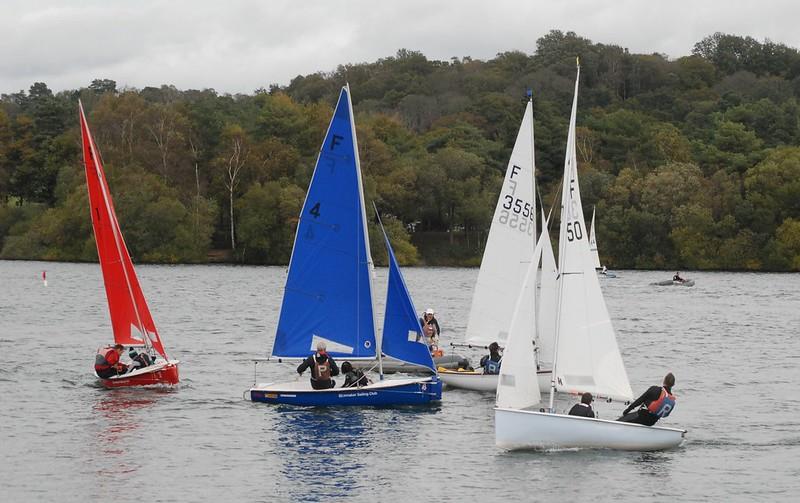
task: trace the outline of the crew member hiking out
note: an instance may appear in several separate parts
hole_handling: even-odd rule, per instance
[[[676,401],[676,396],[672,394],[672,388],[675,382],[675,378],[672,373],[668,373],[664,378],[662,386],[652,386],[646,391],[636,400],[627,407],[618,421],[634,423],[652,426],[660,419],[668,416],[675,407]],[[637,410],[631,412],[634,408],[642,406]]]

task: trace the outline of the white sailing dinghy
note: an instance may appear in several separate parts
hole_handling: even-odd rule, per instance
[[[600,262],[596,238],[595,225],[596,208],[593,207],[592,217],[589,235],[589,244],[590,252],[592,255],[595,269],[599,271],[602,276],[606,278],[616,278],[616,274],[606,269]]]
[[[666,449],[680,445],[685,434],[684,430],[551,413],[556,392],[574,394],[590,392],[595,396],[613,400],[631,401],[632,393],[594,267],[586,233],[578,182],[575,146],[575,130],[579,72],[578,68],[567,145],[562,193],[562,205],[559,247],[559,279],[553,373],[548,411],[526,410],[542,401],[537,379],[532,378],[535,368],[525,347],[528,335],[513,330],[501,369],[495,412],[496,446],[506,449],[603,448],[648,451]]]
[[[527,316],[526,328],[534,335],[536,328],[533,323],[535,284],[525,284],[526,273],[532,261],[536,237],[535,180],[533,110],[532,99],[529,98],[506,171],[505,177],[492,220],[473,296],[466,332],[465,342],[468,347],[486,347],[493,342],[505,347],[513,309],[519,299],[526,308],[522,310],[521,316]],[[447,386],[480,391],[496,391],[498,375],[486,375],[481,371],[449,370],[440,369],[440,378]],[[549,371],[542,371],[543,383],[550,381]]]

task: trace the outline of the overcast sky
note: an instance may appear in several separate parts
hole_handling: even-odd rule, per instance
[[[181,89],[213,88],[220,92],[247,93],[275,82],[285,86],[295,75],[334,70],[338,64],[366,62],[393,55],[401,48],[421,51],[430,59],[470,56],[476,59],[488,59],[503,51],[518,50],[533,54],[536,40],[552,29],[575,32],[593,41],[621,45],[636,53],[664,53],[673,59],[690,53],[694,43],[717,31],[800,46],[800,0],[592,0],[459,0],[356,0],[352,1],[288,0],[245,1],[119,0],[62,1],[48,0],[0,0],[0,94],[29,88],[33,82],[42,81],[55,91],[85,87],[95,78],[113,79],[121,86],[143,87],[172,84]]]

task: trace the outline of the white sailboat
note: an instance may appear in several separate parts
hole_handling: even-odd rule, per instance
[[[467,346],[486,347],[493,342],[505,347],[514,307],[519,300],[525,308],[519,315],[527,318],[522,322],[533,338],[536,328],[534,322],[535,284],[525,283],[527,269],[532,261],[536,237],[535,182],[533,111],[532,100],[529,99],[507,168],[502,188],[496,205],[473,296],[465,337]],[[492,391],[496,390],[498,375],[485,375],[480,371],[442,370],[439,377],[447,386],[482,391]],[[549,371],[542,371],[543,384],[550,381]]]
[[[590,252],[593,256],[594,266],[604,278],[616,278],[616,274],[606,269],[606,267],[602,266],[600,261],[599,256],[596,238],[595,225],[595,220],[596,208],[593,207],[592,219],[590,228],[589,241]]]
[[[533,362],[525,348],[527,335],[512,331],[501,372],[501,384],[498,388],[495,422],[496,446],[506,449],[599,448],[647,451],[665,449],[679,445],[685,434],[684,430],[565,415],[552,412],[555,393],[576,393],[590,392],[595,396],[613,400],[631,401],[632,393],[594,267],[585,227],[578,182],[575,146],[575,130],[579,72],[578,66],[570,124],[562,190],[562,205],[559,247],[559,278],[555,344],[549,409],[541,412],[526,410],[542,401],[537,379],[532,379]],[[519,357],[514,354],[521,347]]]
[[[596,240],[595,229],[595,218],[596,210],[593,206],[593,210],[589,238],[589,245],[590,251],[592,255],[593,260],[595,269],[602,269],[602,266],[599,257]]]

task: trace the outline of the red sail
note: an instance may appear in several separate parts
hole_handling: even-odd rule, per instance
[[[79,108],[85,169],[92,221],[99,259],[103,275],[115,342],[124,345],[150,345],[167,360],[167,358],[143,294],[120,229],[98,150],[89,130],[82,105],[79,101]]]

